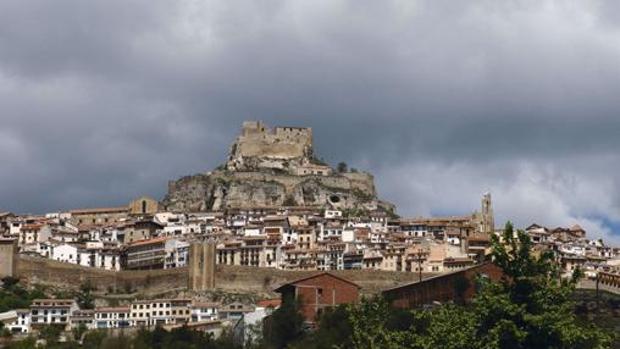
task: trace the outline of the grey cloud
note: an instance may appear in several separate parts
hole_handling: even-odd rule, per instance
[[[42,211],[84,206],[119,204],[138,194],[164,195],[167,179],[210,169],[222,161],[243,119],[262,119],[270,123],[314,127],[317,152],[332,164],[341,160],[376,173],[379,189],[408,215],[466,211],[477,207],[478,195],[491,186],[499,200],[511,201],[501,215],[530,215],[528,200],[537,200],[535,189],[544,191],[548,200],[559,201],[548,215],[549,221],[601,215],[613,220],[620,201],[620,187],[610,179],[620,167],[610,162],[620,147],[620,108],[616,95],[620,85],[620,35],[612,14],[613,0],[571,4],[558,1],[495,2],[413,1],[366,2],[350,1],[264,1],[242,4],[223,1],[192,2],[122,1],[83,2],[67,1],[5,1],[0,4],[0,172],[0,207],[17,211]],[[523,191],[530,166],[551,168],[562,176],[545,176]],[[589,191],[606,195],[593,210],[573,203],[585,199]],[[573,192],[563,178],[577,178],[589,189]]]

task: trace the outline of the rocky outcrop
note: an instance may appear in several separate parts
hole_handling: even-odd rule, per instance
[[[365,174],[357,174],[355,181],[344,175],[316,176],[298,176],[266,173],[262,172],[243,172],[215,171],[210,173],[184,177],[176,181],[170,181],[168,193],[161,203],[166,209],[176,211],[201,211],[222,210],[228,208],[270,207],[291,206],[315,206],[344,209],[349,208],[362,208],[368,210],[376,209],[380,204],[376,197],[372,176]]]
[[[167,210],[178,211],[212,211],[236,208],[297,206],[319,207],[339,209],[357,209],[372,210],[382,207],[388,210],[394,209],[392,205],[378,200],[372,175],[359,172],[336,173],[327,165],[317,163],[312,156],[312,130],[303,128],[290,128],[284,127],[270,130],[261,123],[245,122],[241,134],[231,148],[228,162],[217,170],[208,173],[184,177],[178,180],[169,182],[168,193],[161,203]]]

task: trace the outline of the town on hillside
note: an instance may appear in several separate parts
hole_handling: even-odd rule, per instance
[[[431,217],[398,217],[395,205],[378,198],[372,175],[341,164],[333,169],[314,154],[311,129],[291,127],[270,128],[260,122],[244,122],[241,133],[232,146],[227,163],[210,172],[182,178],[169,183],[168,193],[161,202],[145,195],[119,207],[76,208],[66,211],[36,215],[0,212],[0,275],[20,277],[14,259],[24,258],[45,259],[65,264],[117,272],[138,270],[147,271],[186,268],[200,271],[222,265],[313,272],[309,277],[293,278],[273,291],[281,295],[293,294],[305,299],[302,312],[307,322],[312,323],[324,307],[357,301],[360,285],[331,272],[353,270],[411,273],[420,278],[416,282],[386,289],[384,294],[395,295],[394,304],[405,307],[449,300],[445,293],[424,292],[428,296],[406,295],[423,287],[433,287],[443,277],[495,272],[488,262],[492,236],[501,235],[502,229],[495,224],[491,193],[483,194],[478,208],[461,216]],[[26,334],[45,325],[56,324],[68,329],[84,326],[89,329],[187,325],[216,334],[227,326],[242,332],[243,326],[261,321],[285,298],[263,300],[256,303],[203,301],[189,298],[136,299],[117,306],[97,306],[81,309],[76,299],[37,298],[25,309],[13,309],[0,314],[4,327],[17,334]],[[524,229],[538,251],[553,251],[565,277],[577,269],[584,271],[586,279],[597,280],[599,275],[613,275],[620,272],[620,249],[588,237],[585,230],[576,224],[568,227],[548,227],[534,223]],[[217,280],[201,280],[202,285],[192,287],[201,290],[217,287]]]

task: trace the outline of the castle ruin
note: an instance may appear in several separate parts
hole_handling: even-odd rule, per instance
[[[169,210],[207,211],[234,208],[298,206],[344,209],[352,208],[370,210],[384,208],[391,211],[395,206],[377,199],[373,176],[364,172],[351,172],[337,173],[328,165],[316,159],[313,149],[313,134],[311,128],[289,127],[278,127],[270,128],[260,121],[245,121],[242,126],[241,132],[232,145],[226,164],[211,172],[184,177],[178,180],[169,182],[168,193],[162,202],[163,207]]]

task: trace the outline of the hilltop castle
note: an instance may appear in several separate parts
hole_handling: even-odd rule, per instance
[[[247,121],[243,123],[241,134],[232,145],[226,167],[230,171],[239,171],[270,170],[297,176],[310,175],[330,175],[334,171],[327,165],[321,163],[314,158],[312,132],[312,128],[288,127],[276,127],[271,129],[259,121]]]
[[[393,205],[377,199],[373,176],[364,172],[336,172],[328,165],[318,160],[314,155],[312,132],[312,128],[286,127],[270,128],[260,121],[247,121],[243,123],[241,132],[231,147],[226,164],[209,173],[185,177],[169,183],[168,193],[162,202],[163,206],[170,210],[179,210],[202,211],[234,208],[294,206],[373,210],[379,208],[394,211]]]

